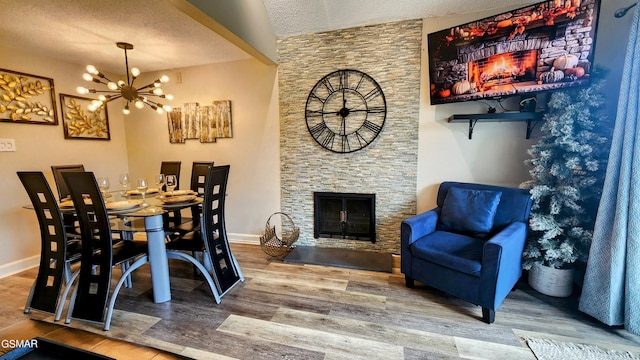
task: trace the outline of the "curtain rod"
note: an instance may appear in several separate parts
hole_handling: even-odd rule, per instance
[[[635,6],[638,4],[636,3],[633,4],[625,8],[621,8],[615,11],[614,16],[617,18],[621,18],[625,16],[627,12]]]

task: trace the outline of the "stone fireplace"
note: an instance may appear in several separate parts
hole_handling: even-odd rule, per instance
[[[405,21],[319,33],[301,35],[278,39],[278,77],[279,81],[281,210],[291,216],[300,233],[297,245],[391,253],[399,252],[401,221],[416,214],[416,194],[420,93],[420,69],[422,34],[422,20]],[[314,141],[305,125],[305,104],[310,91],[323,76],[340,69],[354,69],[364,72],[376,80],[384,93],[387,104],[387,114],[384,126],[378,137],[366,148],[352,153],[340,154],[325,150]],[[333,218],[334,230],[316,232],[314,228],[314,193],[375,194],[375,215],[370,223],[356,218],[357,213],[346,209],[346,220],[358,220],[358,228],[369,227],[367,234],[333,234],[341,228],[340,209]]]

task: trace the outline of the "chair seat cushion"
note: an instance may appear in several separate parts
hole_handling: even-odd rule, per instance
[[[444,231],[436,231],[419,239],[411,245],[411,251],[414,256],[426,261],[428,261],[458,271],[479,277],[481,272],[482,264],[483,247],[486,241],[468,236]]]
[[[454,232],[471,236],[478,238],[487,238],[493,227],[494,219],[496,212],[502,193],[497,191],[468,189],[464,188],[450,187],[443,203],[440,216],[438,222],[438,230]]]

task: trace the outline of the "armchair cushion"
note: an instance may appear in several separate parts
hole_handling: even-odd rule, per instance
[[[470,189],[465,188],[451,187],[448,192],[444,201],[438,223],[438,230],[447,231],[470,236],[481,239],[486,239],[493,228],[495,215],[502,193],[498,191]]]
[[[414,242],[411,246],[411,251],[414,256],[450,269],[478,277],[479,277],[482,269],[483,248],[485,241],[468,236],[450,232],[436,231]]]

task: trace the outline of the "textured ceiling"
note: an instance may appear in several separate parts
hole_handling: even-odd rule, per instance
[[[6,46],[82,64],[92,64],[102,71],[117,74],[124,73],[124,52],[114,44],[119,41],[133,43],[134,49],[128,52],[130,66],[137,66],[142,72],[162,70],[245,59],[250,58],[248,54],[176,8],[167,0],[0,0],[0,41]],[[410,19],[424,18],[531,4],[536,1],[525,0],[243,0],[247,5],[259,7],[258,11],[266,11],[277,37],[347,28]]]
[[[412,19],[435,17],[495,9],[513,8],[534,3],[541,0],[263,0],[276,36],[285,36],[326,31]]]
[[[142,72],[168,69],[251,58],[249,55],[177,9],[167,1],[163,0],[0,0],[0,40],[4,45],[84,64],[92,64],[102,71],[120,74],[125,73],[124,52],[116,46],[116,42],[122,41],[134,44],[134,49],[128,52],[130,66],[138,67]]]

